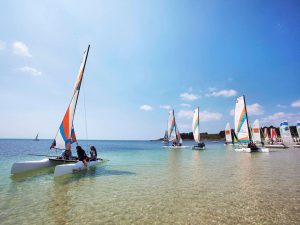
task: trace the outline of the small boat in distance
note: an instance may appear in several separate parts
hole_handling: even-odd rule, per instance
[[[300,148],[300,122],[297,122],[296,129],[297,129],[298,139],[296,139],[297,141],[295,145],[293,145],[293,147],[298,148]]]
[[[199,119],[199,107],[195,109],[194,112],[192,127],[193,131],[193,135],[194,139],[197,144],[197,145],[192,147],[193,150],[204,150],[205,148],[205,144],[202,142],[200,142],[200,136]]]
[[[270,128],[270,134],[271,134],[268,142],[264,144],[265,147],[270,148],[281,148],[279,149],[289,148],[281,142],[280,142],[275,128]],[[266,127],[265,129],[267,131],[268,131]]]
[[[225,129],[225,144],[223,145],[233,145],[232,133],[231,128],[229,123],[227,123]]]
[[[79,95],[84,72],[89,50],[90,44],[85,52],[84,52],[77,78],[74,88],[73,93],[70,104],[68,106],[62,121],[57,132],[52,144],[50,148],[64,150],[71,150],[71,143],[77,143],[73,124],[76,107]],[[72,173],[73,170],[70,170],[70,168],[76,169],[77,172],[80,169],[86,169],[85,165],[80,161],[78,161],[77,157],[73,157],[68,160],[55,156],[52,157],[48,156],[47,158],[37,161],[31,161],[17,162],[13,164],[11,170],[11,174],[17,174],[31,171],[36,169],[40,169],[44,168],[51,167],[58,165],[55,169],[54,176],[65,175],[63,174]],[[93,166],[103,161],[102,159],[96,159],[98,160],[88,162],[88,166]],[[72,163],[71,166],[64,163]]]
[[[280,126],[279,130],[282,142],[285,146],[292,147],[292,146],[294,143],[294,141],[291,134],[290,128],[287,121],[286,120],[281,123],[280,122]]]
[[[169,112],[168,125],[168,140],[171,141],[172,139],[172,148],[181,148],[182,146],[182,141],[179,130],[176,123],[175,119],[174,108],[173,110]]]
[[[253,141],[252,133],[250,129],[247,112],[246,104],[245,100],[245,96],[244,95],[237,98],[235,108],[235,116],[234,120],[235,124],[235,131],[237,135],[238,141],[243,145],[236,148],[235,147],[235,151],[247,152],[251,153],[252,152],[269,152],[269,149],[261,147],[258,147]]]
[[[39,135],[39,131],[36,136],[33,140],[34,141],[39,141],[38,137]]]

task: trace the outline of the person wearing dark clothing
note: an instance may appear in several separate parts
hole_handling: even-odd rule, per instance
[[[91,158],[90,156],[90,161],[96,161],[97,159],[97,152],[95,147],[93,146],[91,146],[90,149],[90,154]]]
[[[78,159],[78,160],[83,162],[86,167],[88,167],[87,160],[87,156],[85,152],[82,148],[81,146],[77,146],[76,148]]]

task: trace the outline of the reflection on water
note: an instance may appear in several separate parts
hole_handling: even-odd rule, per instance
[[[98,142],[94,144],[109,147],[107,151],[102,147],[101,155],[111,160],[104,165],[69,176],[54,179],[52,171],[27,177],[9,177],[10,166],[16,158],[0,158],[0,169],[1,173],[0,188],[0,224],[148,224],[300,224],[300,211],[299,207],[300,197],[300,150],[291,149],[267,153],[236,153],[230,148],[226,148],[221,144],[207,144],[207,150],[199,151],[188,149],[182,149],[168,150],[160,148],[160,143],[152,142]],[[126,145],[126,149],[121,149],[122,145]],[[42,146],[47,144],[40,140]],[[28,149],[34,144],[30,143]],[[12,144],[18,145],[18,141]],[[22,145],[26,145],[23,140]]]

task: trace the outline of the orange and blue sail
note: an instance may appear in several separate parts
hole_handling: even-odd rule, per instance
[[[249,137],[250,137],[247,119],[246,108],[245,103],[244,96],[242,96],[237,98],[235,109],[235,130],[237,137],[240,142],[245,142],[245,143],[249,142]]]
[[[58,131],[54,140],[50,148],[65,149],[70,149],[72,143],[77,142],[76,139],[75,131],[74,130],[73,123],[76,107],[79,94],[82,81],[86,62],[88,54],[89,49],[88,45],[88,49],[84,52],[81,63],[80,67],[74,87],[73,94],[71,101],[65,113],[62,121],[59,127]]]

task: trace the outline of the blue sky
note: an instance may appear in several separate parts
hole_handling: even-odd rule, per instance
[[[195,107],[200,106],[200,130],[212,133],[223,129],[227,120],[233,127],[233,118],[230,112],[234,106],[236,97],[245,93],[251,122],[257,118],[261,120],[261,125],[276,124],[287,118],[291,125],[300,119],[300,94],[299,90],[300,72],[300,6],[299,1],[124,1],[30,1],[3,1],[0,10],[0,60],[1,64],[0,83],[0,138],[32,138],[39,130],[41,138],[53,138],[57,130],[69,102],[83,51],[91,43],[91,47],[85,73],[85,78],[78,104],[74,123],[78,138],[86,138],[84,110],[84,95],[87,115],[88,139],[153,139],[163,135],[168,115],[168,108],[175,108],[179,129],[184,132],[191,131],[191,113]]]

